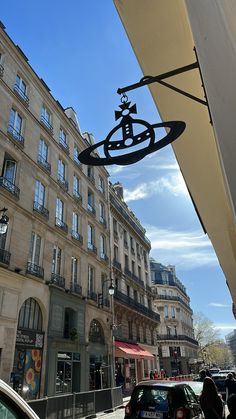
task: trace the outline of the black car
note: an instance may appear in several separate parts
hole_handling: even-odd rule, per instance
[[[169,381],[145,381],[139,383],[133,390],[130,401],[125,408],[125,419],[153,418],[158,419],[199,419],[204,417],[201,408],[193,391],[187,384]]]

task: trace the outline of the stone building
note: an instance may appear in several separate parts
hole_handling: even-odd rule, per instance
[[[121,183],[110,185],[111,239],[112,277],[115,285],[114,304],[114,313],[115,355],[117,379],[124,379],[124,385],[125,389],[131,389],[134,384],[144,378],[149,377],[150,370],[159,369],[158,361],[157,338],[156,331],[159,324],[160,318],[159,314],[154,311],[151,284],[149,260],[149,253],[151,248],[151,244],[145,234],[145,230],[141,225],[139,221],[123,200],[123,189]]]
[[[194,337],[193,322],[192,316],[193,312],[190,306],[190,299],[183,284],[178,279],[176,275],[174,266],[164,266],[151,258],[150,264],[152,279],[152,289],[154,296],[154,304],[157,310],[160,314],[160,324],[158,334],[158,340],[160,363],[160,368],[166,371],[167,376],[180,375],[190,374],[192,366],[197,361],[197,354],[198,344]]]
[[[98,294],[102,292],[103,285],[110,276],[109,260],[108,197],[108,173],[103,167],[95,168],[79,164],[78,153],[94,141],[92,135],[81,133],[76,114],[72,107],[64,109],[52,95],[48,86],[33,70],[21,49],[10,39],[2,22],[0,28],[0,200],[0,209],[6,206],[9,223],[8,232],[0,237],[0,377],[8,382],[12,379],[14,385],[26,399],[32,399],[61,392],[86,390],[109,386],[111,382],[112,348],[111,326],[112,318],[109,299],[102,307],[98,305]]]

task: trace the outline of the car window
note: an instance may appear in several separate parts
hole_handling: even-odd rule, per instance
[[[184,387],[185,394],[188,402],[191,403],[195,403],[197,402],[196,397],[192,389],[191,388],[186,386],[187,387]]]
[[[20,417],[17,412],[14,412],[12,408],[6,405],[3,400],[0,399],[0,418],[3,419],[20,419]]]
[[[140,408],[147,406],[154,406],[158,408],[158,410],[163,411],[167,411],[168,409],[168,390],[160,389],[152,387],[144,386],[146,387],[137,387],[134,391],[131,399],[132,403],[136,405],[136,404],[140,405]]]

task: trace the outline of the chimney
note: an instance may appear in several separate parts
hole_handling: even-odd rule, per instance
[[[123,185],[119,182],[118,182],[114,184],[113,187],[114,188],[117,195],[122,201],[123,199]]]

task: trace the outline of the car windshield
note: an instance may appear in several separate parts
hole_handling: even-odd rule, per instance
[[[203,382],[199,382],[194,381],[186,383],[191,387],[196,395],[199,395],[201,393],[203,386]]]
[[[167,389],[157,388],[145,386],[141,387],[140,385],[140,387],[136,387],[132,395],[131,401],[135,406],[141,408],[139,409],[143,409],[151,407],[155,407],[155,410],[162,411],[168,411],[168,391]]]

